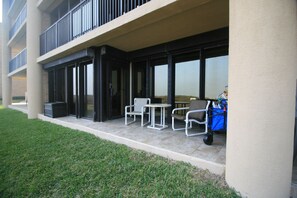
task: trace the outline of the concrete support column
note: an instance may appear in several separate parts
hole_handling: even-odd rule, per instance
[[[230,20],[229,82],[229,101],[226,169],[226,177],[227,183],[245,196],[252,197],[289,197],[290,192],[292,168],[295,110],[295,102],[297,70],[297,4],[295,0],[260,0],[246,1],[230,0]]]
[[[9,8],[8,1],[3,1],[3,8],[2,19],[3,19],[1,35],[2,33],[2,100],[3,106],[7,108],[11,103],[12,101],[12,82],[10,77],[8,77],[9,69],[10,53],[9,48],[7,44],[9,40],[9,33],[10,25],[8,15],[7,13]]]
[[[33,118],[37,118],[38,114],[42,112],[42,100],[43,102],[42,93],[42,68],[40,64],[38,64],[36,60],[39,56],[39,37],[41,33],[41,15],[40,11],[36,8],[37,0],[27,0],[27,28],[26,32],[27,32],[26,36],[27,50],[27,84],[28,106],[28,117],[29,119]]]

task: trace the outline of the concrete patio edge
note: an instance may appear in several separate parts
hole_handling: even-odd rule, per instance
[[[69,128],[73,129],[78,130],[92,134],[100,138],[111,141],[116,143],[125,145],[129,147],[151,153],[156,154],[163,157],[178,161],[182,161],[188,163],[201,169],[208,170],[212,173],[219,175],[223,175],[225,171],[225,165],[212,162],[194,157],[179,153],[147,144],[122,137],[102,131],[93,129],[88,127],[77,124],[70,123],[56,119],[44,116],[43,114],[39,114],[38,117],[41,120],[49,122]]]
[[[18,111],[19,111],[25,114],[28,114],[28,111],[22,108],[18,107],[18,105],[14,105],[16,104],[12,105],[8,105],[8,108]]]

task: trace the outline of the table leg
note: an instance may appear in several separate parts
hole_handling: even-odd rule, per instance
[[[160,109],[160,123],[155,123],[156,120],[155,115],[156,117],[155,111],[156,107],[151,107],[151,124],[148,128],[160,130],[164,130],[163,129],[168,127],[169,126],[165,125],[165,116],[166,118],[165,111],[165,107],[159,107]]]
[[[163,112],[163,108],[161,106],[160,111],[160,125],[163,126],[163,117],[162,119]]]
[[[151,111],[151,125],[154,129],[155,127],[155,109],[153,106],[151,109],[152,113]]]
[[[161,108],[163,109],[162,114],[163,115],[161,115],[163,120],[162,121],[162,125],[165,129],[165,107]]]

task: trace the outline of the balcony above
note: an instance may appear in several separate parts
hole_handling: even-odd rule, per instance
[[[173,0],[163,0],[161,1],[153,0],[144,4],[131,11],[100,26],[89,30],[87,28],[89,24],[86,19],[85,27],[84,25],[79,26],[78,30],[87,30],[74,39],[66,42],[61,46],[48,51],[43,51],[42,55],[37,60],[39,63],[44,64],[62,57],[93,46],[109,45],[124,51],[128,52],[163,43],[191,36],[229,26],[229,0],[214,1],[210,0],[189,0],[185,1]],[[76,31],[76,25],[72,28]],[[71,32],[70,36],[76,35]],[[64,33],[62,36],[68,35]],[[69,26],[63,27],[68,28]]]
[[[9,63],[9,75],[16,73],[16,71],[20,70],[21,68],[27,64],[27,50],[26,48],[23,50],[12,59]]]
[[[41,55],[45,54],[54,49],[67,43],[84,34],[89,31],[101,26],[123,15],[150,1],[151,0],[127,0],[123,1],[113,0],[85,0],[78,5],[44,32],[40,37],[40,53]]]
[[[26,21],[27,15],[27,8],[26,4],[25,4],[15,21],[11,28],[9,32],[9,40],[11,40],[19,31],[20,33],[20,30],[24,25]]]
[[[9,3],[11,3],[10,7],[8,11],[8,16],[12,19],[14,19],[12,20],[16,19],[19,14],[26,3],[26,0],[11,0],[11,2]]]

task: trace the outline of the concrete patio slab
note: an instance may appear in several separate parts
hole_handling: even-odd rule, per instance
[[[126,145],[130,147],[159,155],[174,160],[186,162],[203,169],[207,169],[211,172],[220,175],[224,174],[225,168],[225,153],[226,149],[225,146],[226,134],[221,134],[215,135],[214,141],[213,145],[209,146],[203,143],[203,136],[190,137],[186,137],[182,131],[172,131],[171,127],[161,131],[157,130],[149,129],[146,127],[141,127],[139,122],[137,122],[127,126],[124,125],[124,119],[119,119],[103,122],[94,122],[90,120],[82,119],[77,119],[71,116],[53,119],[40,114],[39,119],[74,129],[76,129],[90,133],[98,137],[117,143]]]

